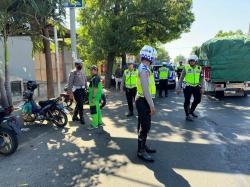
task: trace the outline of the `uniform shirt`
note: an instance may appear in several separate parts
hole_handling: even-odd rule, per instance
[[[179,82],[177,86],[177,89],[180,89],[182,86],[186,73],[185,67],[182,71]],[[203,89],[204,85],[203,78],[202,79],[202,74],[201,72],[200,79],[200,85]]]
[[[75,70],[72,70],[69,76],[68,87],[69,91],[73,91],[73,92],[77,89],[85,87],[86,89],[87,85],[87,79],[85,75],[82,70],[78,70],[74,69]]]
[[[98,87],[99,82],[100,84],[100,79],[98,75],[93,75],[91,80],[92,80],[90,83],[89,87],[99,88]]]
[[[138,68],[138,72],[143,91],[143,94],[148,103],[151,108],[154,108],[154,104],[150,93],[149,90],[149,82],[150,74],[150,70],[146,65],[141,63]],[[137,98],[140,96],[136,96]]]

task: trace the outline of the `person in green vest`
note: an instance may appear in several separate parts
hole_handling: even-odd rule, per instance
[[[128,117],[130,117],[134,115],[133,108],[133,103],[134,103],[137,90],[136,85],[138,74],[138,70],[134,68],[134,62],[130,61],[126,64],[128,65],[128,69],[125,70],[123,74],[123,77],[121,85],[121,91],[125,90],[128,106],[129,111],[128,114],[125,115]]]
[[[165,62],[161,63],[163,64],[163,66],[159,68],[159,97],[162,98],[162,92],[164,89],[165,93],[165,97],[168,97],[168,85],[169,69],[166,67],[167,63]]]
[[[189,64],[183,69],[179,82],[177,86],[177,94],[181,93],[181,88],[184,81],[184,85],[185,85],[183,90],[185,99],[184,104],[184,108],[186,116],[186,120],[189,121],[193,121],[192,117],[191,116],[196,118],[199,116],[193,112],[195,111],[195,110],[197,106],[201,101],[201,97],[204,91],[203,87],[202,70],[201,66],[197,65],[198,59],[199,58],[195,55],[191,55],[188,60]],[[190,109],[190,100],[192,96],[193,94],[194,99]]]
[[[185,67],[183,64],[183,61],[181,61],[180,60],[179,65],[176,69],[176,73],[178,78],[178,82],[180,78],[182,72]]]
[[[89,87],[89,99],[90,111],[92,119],[91,124],[88,128],[90,130],[97,128],[100,126],[102,126],[102,115],[100,107],[100,101],[102,93],[102,85],[100,79],[100,78],[98,75],[98,71],[97,66],[93,65],[91,68],[91,72],[92,76]]]
[[[136,102],[136,106],[138,113],[138,147],[137,156],[141,159],[149,162],[153,162],[154,160],[150,154],[148,153],[154,153],[157,151],[146,145],[147,137],[148,134],[150,130],[151,124],[151,116],[155,114],[156,112],[153,100],[152,99],[155,95],[155,90],[156,92],[154,77],[150,69],[149,68],[152,63],[155,59],[157,55],[157,53],[155,49],[150,46],[145,45],[140,51],[141,63],[138,68],[137,89]]]

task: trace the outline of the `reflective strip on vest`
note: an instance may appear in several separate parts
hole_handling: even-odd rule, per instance
[[[132,70],[134,71],[126,70],[124,71],[125,79],[125,84],[126,88],[135,88],[136,86],[138,74],[138,70]]]
[[[159,78],[160,80],[164,79],[168,79],[169,73],[169,69],[165,67],[161,67],[160,69],[159,67]]]
[[[193,68],[189,65],[185,67],[186,74],[185,77],[185,81],[188,86],[198,86],[200,84],[200,80],[201,68],[200,66],[195,66],[197,67]]]

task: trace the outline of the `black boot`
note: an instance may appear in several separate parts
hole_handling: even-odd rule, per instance
[[[138,149],[137,156],[141,159],[148,162],[154,162],[154,159],[146,152],[145,147],[145,143],[143,141],[139,140],[138,141]]]
[[[190,113],[193,117],[198,118],[198,114],[197,116],[194,112],[190,112]]]
[[[130,117],[134,115],[133,112],[130,111],[128,114],[125,115],[128,117]]]
[[[72,119],[73,123],[75,121],[80,121],[80,120],[77,116],[73,116]]]
[[[81,118],[80,120],[80,124],[84,125],[85,123],[85,122],[84,118]]]
[[[186,121],[193,121],[193,120],[189,115],[187,116],[186,117]]]
[[[146,152],[149,153],[156,153],[156,150],[151,147],[146,145],[145,148]]]
[[[72,121],[79,121],[81,120],[77,117],[78,115],[78,110],[76,109],[75,108],[74,113],[72,119]]]

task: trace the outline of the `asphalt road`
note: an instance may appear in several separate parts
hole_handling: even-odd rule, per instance
[[[100,186],[114,187],[133,186],[137,187],[142,186],[159,187],[157,186],[184,187],[192,186],[197,187],[250,187],[250,97],[227,98],[220,100],[204,96],[198,110],[200,117],[193,122],[186,122],[184,116],[182,95],[178,96],[172,91],[167,98],[155,100],[158,114],[153,117],[152,127],[148,142],[159,151],[154,155],[156,161],[152,163],[145,163],[136,158],[137,140],[136,130],[138,125],[136,117],[127,119],[125,115],[127,108],[124,95],[117,93],[113,93],[108,96],[108,105],[103,111],[105,128],[89,132],[85,127],[70,121],[66,128],[61,129],[51,126],[34,124],[27,127],[31,130],[23,133],[20,139],[20,145],[16,153],[8,157],[0,156],[0,187],[17,186],[56,186],[60,187],[67,186]],[[85,118],[90,118],[88,113]]]

